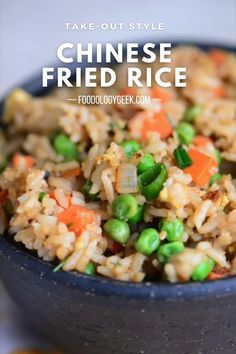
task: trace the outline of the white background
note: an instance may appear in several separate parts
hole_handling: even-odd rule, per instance
[[[128,41],[134,39],[144,39],[195,40],[210,42],[215,42],[236,45],[236,0],[133,0],[102,0],[98,1],[84,0],[0,0],[0,89],[1,96],[13,87],[48,64],[56,61],[56,50],[59,44],[67,41],[76,42],[83,42]],[[14,307],[0,284],[0,354],[10,354],[10,350],[16,348],[37,347],[41,341],[25,328],[18,316]],[[166,31],[160,32],[131,32],[127,31],[105,32],[101,31],[91,32],[69,32],[65,30],[64,22],[94,22],[98,23],[109,22],[164,22]]]

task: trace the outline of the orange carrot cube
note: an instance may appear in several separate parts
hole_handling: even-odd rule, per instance
[[[203,153],[195,149],[189,149],[188,153],[193,163],[192,165],[184,169],[184,173],[192,175],[192,179],[195,183],[197,185],[201,187],[206,185],[208,183],[211,176],[216,173],[217,166],[217,162],[214,158]]]

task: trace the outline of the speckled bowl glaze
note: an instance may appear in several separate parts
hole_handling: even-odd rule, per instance
[[[172,284],[162,283],[128,283],[106,279],[98,276],[88,276],[73,272],[63,272],[53,273],[53,265],[42,261],[15,242],[8,236],[2,236],[0,240],[0,275],[10,295],[18,305],[24,316],[34,328],[54,342],[67,353],[84,354],[142,354],[174,354],[217,353],[232,354],[236,352],[236,276],[216,281],[207,281],[203,283]],[[53,85],[46,90],[41,88],[41,77],[37,75],[34,79],[20,86],[35,95],[41,95],[47,92]],[[211,47],[219,47],[232,50],[236,49],[215,44],[210,46],[193,43],[204,49]]]

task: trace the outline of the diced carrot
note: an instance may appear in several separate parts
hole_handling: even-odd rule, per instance
[[[60,213],[59,213],[58,217],[58,221],[63,223],[67,225],[69,229],[70,230],[76,233],[77,236],[79,236],[83,230],[86,225],[91,224],[95,221],[97,213],[94,211],[78,205],[71,205],[66,209]]]
[[[28,155],[25,155],[15,154],[12,160],[13,167],[16,168],[20,167],[23,168],[32,168],[35,163],[35,161],[32,157]]]
[[[215,280],[224,278],[225,276],[222,274],[214,272],[211,272],[208,276],[208,278],[206,279],[211,280]]]
[[[223,86],[218,86],[214,88],[213,93],[213,94],[215,98],[220,98],[225,96],[225,90]]]
[[[6,190],[1,190],[0,193],[0,204],[4,204],[7,200],[8,195],[8,191]]]
[[[137,95],[137,89],[133,87],[125,87],[127,88],[123,88],[120,92],[120,95],[129,96],[133,96]]]
[[[146,111],[139,113],[132,118],[129,122],[129,127],[132,137],[142,140],[148,139],[147,138],[150,132],[158,132],[161,138],[164,139],[168,137],[172,134],[172,127],[165,114],[164,111],[159,111],[161,112],[156,113],[150,111]]]
[[[225,52],[219,49],[212,49],[209,53],[209,55],[215,64],[216,65],[218,66],[224,64],[226,57],[226,56]]]
[[[212,140],[210,138],[200,135],[198,135],[194,138],[193,143],[194,145],[198,147],[205,146],[209,144],[212,144]]]
[[[143,123],[142,130],[142,134],[144,138],[147,138],[148,133],[152,131],[154,132],[158,132],[160,135],[161,139],[164,139],[168,137],[172,134],[172,127],[170,123],[167,118],[166,114],[162,111],[160,111],[153,116],[153,118],[149,119],[144,122]]]
[[[62,172],[62,176],[66,178],[73,177],[81,176],[82,175],[82,171],[80,167],[76,167],[78,168],[74,168],[70,170],[66,171],[63,174]]]
[[[53,191],[49,191],[48,194],[50,198],[55,199],[54,192]]]
[[[158,87],[154,87],[150,89],[150,93],[151,97],[156,99],[160,99],[162,103],[166,103],[170,100],[171,96],[170,93],[165,90]]]
[[[191,175],[193,180],[198,186],[202,186],[206,185],[209,181],[210,177],[215,173],[215,168],[217,168],[217,162],[214,158],[207,155],[195,149],[189,149],[188,153],[193,163],[192,165],[184,169],[184,173],[189,174]]]

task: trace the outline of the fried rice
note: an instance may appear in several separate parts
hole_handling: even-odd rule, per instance
[[[205,52],[196,47],[180,46],[173,50],[171,66],[187,66],[187,86],[183,88],[136,88],[131,90],[125,87],[122,73],[123,65],[117,67],[119,82],[111,89],[57,89],[44,97],[34,97],[19,88],[13,91],[6,100],[3,121],[6,126],[0,133],[0,233],[5,237],[11,237],[44,260],[55,263],[55,270],[76,271],[91,275],[95,274],[123,281],[157,281],[181,282],[217,279],[236,274],[236,185],[233,176],[236,160],[236,55],[217,49]],[[139,95],[145,93],[151,97],[150,105],[133,104],[91,105],[80,105],[69,102],[67,98],[74,98],[84,92],[88,94]],[[224,173],[224,164],[230,166],[231,173]],[[174,80],[169,73],[168,79]]]

